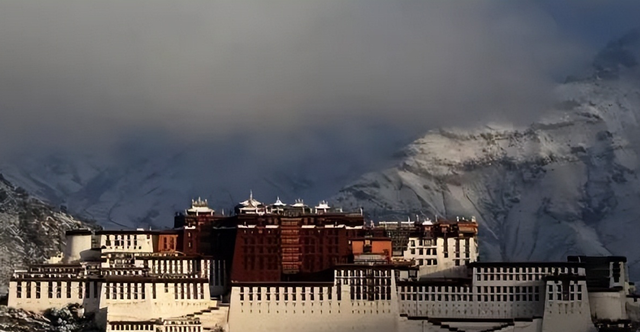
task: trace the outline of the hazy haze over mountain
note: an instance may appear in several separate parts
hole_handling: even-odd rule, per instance
[[[633,1],[571,1],[562,5],[552,1],[497,2],[405,1],[278,1],[266,3],[259,1],[124,1],[92,2],[63,0],[55,2],[3,1],[0,6],[0,111],[0,142],[1,172],[30,191],[89,217],[125,224],[169,224],[171,211],[183,207],[190,197],[200,195],[215,199],[217,207],[230,206],[252,189],[267,201],[280,195],[289,200],[301,196],[313,201],[326,197],[362,173],[390,166],[392,152],[428,130],[441,126],[465,126],[492,120],[525,125],[535,120],[554,103],[552,92],[557,82],[589,61],[597,48],[633,25],[640,5]]]

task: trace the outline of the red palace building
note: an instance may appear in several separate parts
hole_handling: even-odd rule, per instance
[[[332,281],[334,265],[353,263],[353,252],[351,239],[361,239],[367,236],[381,235],[365,226],[364,218],[361,213],[345,213],[338,209],[331,208],[325,201],[314,207],[306,206],[302,200],[297,200],[294,204],[286,205],[278,198],[274,204],[266,205],[254,199],[252,193],[249,198],[236,206],[234,215],[228,216],[217,214],[209,208],[206,200],[193,200],[191,208],[175,216],[174,229],[179,233],[178,245],[185,254],[211,257],[220,263],[219,268],[224,271],[225,289],[232,283],[246,282]]]

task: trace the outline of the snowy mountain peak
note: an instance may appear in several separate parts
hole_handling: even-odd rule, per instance
[[[555,91],[561,100],[556,109],[549,110],[536,122],[526,127],[494,124],[468,129],[459,128],[432,130],[404,149],[404,157],[395,167],[366,174],[340,191],[334,198],[335,203],[347,208],[362,206],[372,219],[404,219],[408,215],[435,216],[478,215],[483,260],[556,260],[570,254],[612,254],[629,256],[631,271],[636,278],[640,276],[640,254],[629,247],[640,235],[635,219],[640,213],[640,158],[640,92],[637,69],[628,53],[635,52],[640,40],[637,31],[610,45],[597,56],[601,72],[616,73],[617,79],[588,78],[559,85]]]

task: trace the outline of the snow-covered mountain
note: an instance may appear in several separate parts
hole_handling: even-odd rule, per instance
[[[592,71],[584,78],[573,78],[556,88],[557,95],[562,101],[539,120],[526,128],[507,125],[488,125],[473,129],[441,129],[431,131],[405,148],[403,160],[394,167],[366,174],[340,191],[333,200],[344,207],[363,207],[372,218],[383,219],[419,215],[423,218],[436,216],[475,215],[480,223],[481,252],[487,260],[562,260],[569,254],[611,254],[628,256],[633,276],[640,276],[640,245],[636,242],[640,235],[640,142],[640,71],[638,67],[640,56],[640,32],[636,31],[612,43],[596,57]]]
[[[312,168],[297,164],[285,169],[271,169],[242,161],[251,159],[242,157],[218,158],[209,156],[206,146],[186,150],[170,149],[158,154],[142,149],[138,156],[103,156],[91,153],[78,154],[57,153],[21,159],[14,159],[0,166],[7,178],[23,187],[29,192],[57,206],[63,206],[75,215],[95,220],[106,228],[128,228],[143,227],[162,228],[172,226],[174,213],[186,209],[192,198],[201,197],[208,200],[211,206],[219,211],[224,209],[228,212],[239,202],[247,198],[250,190],[267,203],[276,201],[276,196],[287,202],[293,202],[297,197],[302,197],[312,204],[335,193],[346,181],[342,173],[322,176]],[[349,171],[354,179],[362,172]],[[248,170],[257,167],[263,171]]]
[[[45,260],[62,252],[64,240],[66,230],[89,227],[93,228],[96,226],[75,219],[66,213],[55,209],[39,200],[30,196],[24,189],[16,187],[9,182],[0,173],[0,294],[6,293],[6,287],[13,269],[24,267],[29,264],[41,263]]]
[[[295,132],[292,137],[267,139],[261,136],[246,138],[241,135],[220,141],[206,141],[199,144],[183,142],[174,137],[163,137],[156,133],[146,133],[132,137],[125,137],[114,147],[88,150],[40,151],[25,149],[0,159],[0,171],[8,179],[24,188],[30,193],[57,206],[63,205],[76,216],[95,220],[106,228],[121,228],[144,227],[160,228],[173,226],[173,214],[186,208],[191,199],[199,197],[207,199],[212,207],[219,211],[232,209],[237,203],[247,198],[250,190],[263,202],[275,202],[278,195],[286,203],[302,197],[308,204],[315,204],[337,192],[342,186],[367,171],[376,169],[374,159],[382,159],[377,153],[390,154],[411,140],[401,138],[377,137],[376,148],[360,154],[355,159],[349,144],[340,144],[337,137],[321,132],[305,135]],[[373,127],[367,135],[380,131]],[[334,161],[352,159],[347,163]]]

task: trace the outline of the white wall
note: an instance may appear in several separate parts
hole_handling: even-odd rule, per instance
[[[100,282],[88,282],[89,288],[89,292],[87,292],[87,282],[83,280],[53,282],[43,281],[31,281],[25,280],[23,281],[10,281],[8,305],[13,307],[41,313],[50,308],[60,308],[73,303],[83,304],[86,308],[86,312],[93,311],[98,307]],[[18,285],[21,284],[21,296],[18,298]],[[94,296],[94,288],[98,288],[98,297]],[[29,287],[31,290],[31,296],[27,297]],[[38,296],[38,283],[40,286],[39,299]],[[51,285],[51,292],[49,287]]]
[[[493,293],[482,291],[478,292],[477,287],[445,286],[405,286],[401,286],[399,292],[399,307],[400,313],[412,317],[451,318],[482,318],[497,319],[530,318],[542,315],[543,299],[538,294],[538,301],[535,300],[535,288],[527,286],[520,286],[516,289],[517,293],[506,293],[502,290],[498,294],[495,288]]]
[[[598,319],[606,319],[616,321],[614,320],[628,319],[628,316],[626,312],[626,303],[627,301],[626,296],[622,291],[617,292],[593,292],[588,294],[591,311],[590,314]]]
[[[111,234],[101,234],[95,235],[99,238],[100,248],[104,247],[103,252],[138,252],[147,253],[154,252],[156,242],[159,235],[141,232],[137,233],[131,232],[126,234],[115,233]]]
[[[337,295],[333,289],[332,301],[326,295],[324,300],[306,301],[301,300],[301,287],[295,287],[296,301],[291,300],[287,301],[282,300],[240,301],[238,287],[232,287],[231,306],[229,316],[229,330],[234,332],[269,331],[296,331],[303,330],[309,332],[332,331],[393,331],[397,330],[396,321],[398,316],[397,307],[394,301],[358,301],[344,300],[350,296],[345,294],[342,301],[336,301]]]
[[[468,247],[465,238],[449,238],[423,239],[419,237],[410,237],[407,249],[403,253],[403,258],[407,260],[414,260],[419,267],[418,278],[443,277],[459,277],[464,276],[464,264],[477,261],[478,256],[477,243],[474,237],[468,238]]]
[[[92,259],[99,258],[99,251],[92,251],[92,234],[67,234],[65,238],[66,242],[62,261],[65,263],[70,263],[77,262],[82,260],[84,261]]]
[[[344,331],[358,331],[377,332],[398,331],[397,323],[399,316],[396,293],[392,291],[390,300],[369,301],[365,300],[351,300],[349,285],[341,285],[341,301],[338,301],[338,288],[336,284],[332,286],[314,287],[314,301],[309,294],[310,288],[302,286],[293,287],[287,290],[288,300],[284,299],[284,286],[279,288],[280,299],[276,300],[274,290],[266,287],[258,287],[252,290],[254,295],[250,300],[248,288],[232,287],[231,298],[231,305],[229,313],[229,328],[231,332],[272,331],[296,331],[303,330],[307,332]],[[391,288],[396,289],[395,279],[391,273]],[[256,298],[257,288],[260,288],[260,299]],[[272,292],[268,301],[265,294]],[[306,293],[303,300],[302,292]],[[295,301],[292,297],[295,292]]]
[[[573,280],[568,283],[549,280],[545,286],[545,297],[544,318],[542,328],[542,332],[555,332],[559,331],[568,332],[593,332],[597,331],[592,321],[591,316],[590,303],[585,280]],[[569,295],[573,294],[573,300],[570,296],[567,300],[563,292],[564,287],[574,285],[573,290]],[[578,292],[576,285],[580,285],[581,292]]]
[[[101,309],[106,309],[108,321],[135,321],[171,317],[178,317],[204,310],[217,305],[216,301],[210,300],[209,288],[206,283],[197,283],[195,295],[193,288],[183,295],[181,285],[193,285],[168,281],[165,288],[165,283],[140,283],[106,282],[101,299]],[[144,298],[142,298],[142,288],[144,288]],[[153,297],[155,287],[156,298]],[[138,293],[135,297],[134,291]],[[126,291],[131,288],[131,292]],[[176,294],[176,285],[178,291]]]

